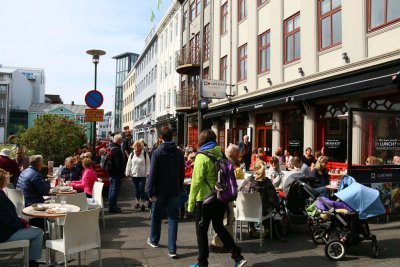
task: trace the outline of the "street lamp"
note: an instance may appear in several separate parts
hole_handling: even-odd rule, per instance
[[[102,56],[106,54],[106,52],[102,50],[93,49],[85,51],[87,54],[92,55],[92,62],[93,62],[95,66],[94,85],[94,90],[97,90],[97,65],[99,62],[100,56]],[[94,162],[96,155],[96,122],[92,122],[92,156],[93,162]]]

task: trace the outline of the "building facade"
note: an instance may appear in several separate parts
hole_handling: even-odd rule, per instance
[[[140,55],[133,53],[127,52],[113,57],[113,59],[116,59],[116,76],[115,97],[114,120],[114,132],[120,132],[122,129],[123,102],[123,82],[126,78],[129,72],[133,67],[139,56]]]
[[[103,121],[99,122],[96,123],[97,131],[97,139],[106,139],[110,138],[109,134],[112,133],[111,126],[111,122],[112,114],[110,110],[108,113],[107,111],[104,115]]]
[[[178,110],[184,112],[187,119],[186,129],[188,144],[194,144],[196,128],[212,127],[218,134],[218,143],[225,148],[230,143],[239,143],[245,134],[249,134],[254,147],[262,147],[270,156],[279,145],[300,156],[308,146],[316,150],[323,148],[333,161],[345,162],[347,147],[347,120],[339,120],[340,115],[345,115],[349,108],[363,108],[371,110],[399,110],[398,85],[393,83],[392,79],[400,69],[400,52],[398,42],[400,34],[400,6],[394,1],[355,0],[351,1],[329,0],[294,1],[264,0],[213,1],[187,0],[181,2],[183,24],[181,33],[183,39],[180,53],[177,57],[177,70],[181,75],[180,91],[200,98],[198,83],[199,77],[226,81],[228,98],[211,101],[207,111],[199,112],[195,101],[188,102],[184,93],[178,95]],[[361,123],[365,127],[353,126],[352,158],[354,163],[363,163],[369,153],[382,153],[373,149],[373,141],[386,135],[373,125],[391,125],[378,119]],[[388,131],[385,138],[392,134]]]
[[[134,114],[134,110],[135,104],[134,106],[135,89],[136,71],[134,67],[128,74],[128,75],[123,83],[123,111],[122,124],[124,131],[132,131],[134,124],[135,119]]]

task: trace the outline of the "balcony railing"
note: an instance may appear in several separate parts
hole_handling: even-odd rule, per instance
[[[176,57],[176,71],[181,74],[188,74],[195,75],[200,73],[200,60],[201,58],[200,53],[200,49],[197,47],[186,47],[177,52]]]
[[[191,86],[182,88],[181,90],[177,96],[177,103],[176,110],[179,111],[187,111],[194,110],[198,108],[198,95],[199,97],[198,85],[196,84],[197,85],[193,87]]]

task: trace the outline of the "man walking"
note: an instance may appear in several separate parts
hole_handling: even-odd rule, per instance
[[[179,196],[183,188],[184,172],[184,158],[183,154],[172,141],[173,131],[168,127],[161,128],[161,138],[163,143],[152,154],[150,170],[146,185],[146,192],[152,204],[152,212],[150,236],[146,242],[152,247],[157,247],[160,239],[162,214],[166,209],[168,218],[168,255],[172,258],[177,258],[177,248],[176,244],[178,225],[178,212],[179,208],[178,203]]]
[[[112,166],[110,170],[108,170],[110,187],[109,188],[109,213],[120,213],[123,211],[117,205],[117,200],[121,185],[121,179],[123,178],[124,174],[123,161],[124,163],[123,154],[121,149],[121,145],[123,141],[122,135],[118,134],[113,137],[113,142],[110,146],[111,160]]]
[[[240,152],[242,156],[243,162],[245,163],[246,167],[246,171],[248,171],[250,167],[251,161],[251,156],[252,146],[250,141],[249,143],[249,137],[250,136],[247,135],[243,136],[243,142],[240,142],[239,145]]]

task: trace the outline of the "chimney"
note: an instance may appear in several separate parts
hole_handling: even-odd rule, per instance
[[[73,102],[72,100],[71,105],[74,105],[74,101]]]

